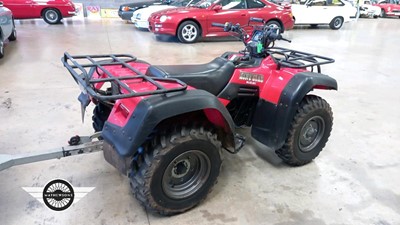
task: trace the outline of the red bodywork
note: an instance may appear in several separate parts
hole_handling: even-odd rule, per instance
[[[259,88],[259,97],[276,105],[278,102],[282,92],[285,87],[295,74],[306,71],[308,70],[303,69],[284,68],[278,69],[271,57],[266,57],[258,67],[244,68],[236,68],[228,84],[232,84],[250,85]],[[120,127],[124,127],[134,112],[138,104],[150,96],[142,96],[138,97],[128,98],[117,100],[108,119],[109,122]],[[140,78],[137,79],[124,81],[130,88],[136,92],[142,92],[151,90],[155,90],[155,86],[147,82]],[[223,126],[223,116],[214,109],[204,109],[205,114],[209,120],[211,122],[218,126]],[[120,66],[105,66],[115,77],[126,76],[130,74],[134,76],[131,71]],[[150,65],[145,63],[137,62],[128,63],[142,73],[146,73],[146,71]],[[263,79],[251,80],[245,80],[241,77],[241,73],[249,73],[261,75]],[[177,83],[168,83],[159,81],[159,83],[167,88],[175,88],[179,86]],[[231,100],[222,98],[218,99],[223,105],[227,106]],[[100,78],[104,78],[107,76],[101,73],[94,76]],[[97,90],[101,88],[102,84],[100,83],[96,85]],[[187,90],[193,90],[193,87],[188,86]],[[322,86],[317,88],[325,89]]]
[[[398,0],[397,2],[393,0],[383,0],[385,1],[381,1],[377,4],[373,4],[374,6],[378,6],[379,7],[383,10],[384,10],[386,16],[400,16],[400,3]]]
[[[5,6],[11,10],[15,19],[24,19],[37,18],[41,18],[44,10],[50,8],[56,9],[59,11],[63,18],[67,17],[71,17],[75,15],[75,7],[71,0],[51,0],[47,1],[33,0],[2,0]]]
[[[263,0],[259,0],[265,4],[265,8],[259,8],[216,10],[212,9],[219,3],[216,3],[207,8],[186,7],[163,10],[152,14],[149,18],[149,30],[156,34],[164,34],[176,36],[177,30],[180,24],[185,21],[190,20],[197,22],[200,26],[202,37],[226,36],[230,36],[231,34],[222,30],[221,28],[211,26],[212,23],[224,23],[228,21],[234,24],[246,25],[251,17],[263,18],[266,21],[275,20],[281,23],[285,30],[292,29],[294,25],[294,20],[290,7],[283,7]],[[167,16],[166,21],[162,22],[159,20],[163,15]],[[248,32],[252,31],[254,27],[248,26]]]

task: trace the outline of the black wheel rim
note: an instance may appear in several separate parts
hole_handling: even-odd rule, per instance
[[[181,199],[186,198],[192,195],[198,191],[205,183],[210,175],[211,167],[211,163],[209,157],[204,153],[198,150],[190,150],[186,152],[181,154],[173,160],[171,162],[168,166],[163,175],[162,187],[165,194],[169,197],[173,199]]]
[[[318,144],[322,138],[325,130],[325,123],[324,119],[320,116],[315,116],[311,118],[302,126],[300,133],[299,141],[298,145],[300,150],[303,152],[309,152],[313,150]]]

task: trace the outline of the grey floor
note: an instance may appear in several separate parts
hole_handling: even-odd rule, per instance
[[[218,183],[213,191],[201,205],[186,213],[171,217],[162,217],[147,213],[130,194],[128,180],[105,162],[101,153],[43,162],[16,167],[0,172],[0,224],[244,224],[268,224],[283,225],[310,224],[395,225],[400,223],[400,91],[399,61],[400,19],[361,19],[356,23],[346,24],[341,30],[335,31],[322,27],[318,29],[297,29],[284,33],[293,43],[277,43],[282,46],[332,57],[337,63],[323,67],[324,73],[336,78],[339,84],[339,91],[321,91],[317,93],[327,99],[334,111],[334,125],[332,135],[325,149],[315,161],[298,169],[285,166],[270,150],[250,139],[244,149],[237,155],[226,154],[223,168]],[[41,151],[65,145],[68,138],[74,134],[91,134],[90,113],[86,115],[86,123],[81,124],[79,103],[76,99],[80,91],[62,65],[60,59],[65,51],[76,54],[128,53],[155,64],[194,63],[204,63],[227,51],[236,51],[242,49],[242,43],[234,41],[205,41],[190,45],[183,45],[170,38],[160,42],[150,33],[136,30],[132,24],[127,24],[117,19],[84,21],[66,20],[62,25],[50,26],[39,20],[17,22],[18,41],[6,45],[6,57],[0,61],[0,154],[10,154]],[[50,180],[55,178],[67,179],[76,187],[96,187],[93,191],[66,211],[60,212],[51,211],[28,194],[21,187],[42,187]]]

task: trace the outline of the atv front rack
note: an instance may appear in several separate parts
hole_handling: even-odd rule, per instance
[[[81,55],[71,56],[67,51],[62,59],[63,63],[78,84],[84,89],[83,92],[87,92],[92,97],[101,101],[107,101],[140,96],[162,94],[186,90],[187,86],[185,83],[179,80],[171,78],[163,78],[149,77],[132,66],[133,63],[146,63],[142,61],[138,61],[136,57],[126,54],[94,55]],[[155,90],[138,92],[133,91],[128,85],[128,81],[140,81],[147,82],[155,87]],[[104,84],[106,83],[110,83],[113,91],[110,93],[96,88],[96,84]],[[113,74],[108,68],[109,66],[124,68],[123,74]],[[159,82],[178,84],[173,88],[167,88]],[[95,73],[105,75],[105,77],[101,78],[94,76]]]
[[[325,64],[334,63],[336,60],[326,57],[317,55],[284,48],[278,47],[268,48],[267,52],[279,67],[300,68],[305,68],[310,67],[313,73],[314,67],[317,67],[317,72],[321,74],[321,65]]]

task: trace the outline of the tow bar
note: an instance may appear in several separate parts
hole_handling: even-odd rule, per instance
[[[7,169],[14,166],[31,163],[48,160],[77,155],[96,152],[103,150],[103,140],[99,139],[101,131],[90,136],[72,136],[68,142],[69,146],[54,149],[42,152],[34,153],[29,153],[12,155],[6,154],[0,154],[0,171]]]

